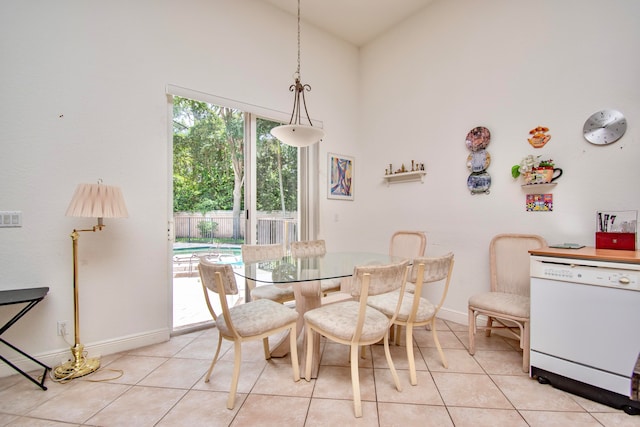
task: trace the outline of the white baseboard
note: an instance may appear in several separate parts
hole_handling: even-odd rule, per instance
[[[463,325],[468,325],[469,321],[468,312],[461,312],[445,308],[441,308],[438,312],[437,317],[441,319],[457,323]],[[477,328],[482,328],[486,326],[487,322],[487,317],[483,315],[479,315],[477,318],[476,323]],[[501,330],[498,330],[493,333],[501,334]],[[505,335],[509,337],[511,335]]]
[[[449,309],[442,307],[438,312],[437,317],[441,319],[453,322],[464,325],[468,325],[468,312],[461,312]]]
[[[98,357],[130,350],[137,348],[159,343],[169,340],[171,331],[168,327],[152,331],[121,337],[115,339],[84,345],[89,357]],[[34,355],[30,355],[45,365],[53,368],[63,363],[72,358],[70,348],[66,348]],[[38,370],[42,371],[44,369],[20,354],[13,358],[6,358],[12,363],[24,371],[29,373]],[[0,362],[0,377],[10,376],[18,373],[9,366]]]

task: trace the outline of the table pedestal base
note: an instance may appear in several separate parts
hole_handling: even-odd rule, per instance
[[[320,281],[308,281],[293,285],[295,300],[296,310],[299,314],[296,327],[298,334],[298,342],[301,343],[300,360],[300,372],[304,374],[306,363],[306,336],[304,326],[304,313],[310,310],[321,306],[321,298]],[[271,354],[272,357],[283,357],[290,353],[289,336],[285,335],[282,339],[272,347]],[[317,378],[320,361],[320,339],[314,339],[313,355],[312,378]]]

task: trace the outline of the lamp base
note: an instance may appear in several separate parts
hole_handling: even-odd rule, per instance
[[[81,344],[77,344],[70,349],[75,360],[71,360],[53,369],[53,374],[57,380],[69,380],[87,375],[92,373],[99,369],[100,365],[100,358],[86,358],[83,353],[85,347]]]

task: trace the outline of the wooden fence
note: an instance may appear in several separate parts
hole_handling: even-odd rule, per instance
[[[214,243],[222,239],[240,243],[245,241],[245,220],[240,220],[234,236],[234,219],[231,211],[218,211],[205,214],[174,213],[174,232],[176,241],[191,243],[192,242],[207,242]],[[286,242],[297,241],[297,221],[295,213],[291,213],[283,218],[281,214],[275,215],[271,213],[257,213],[257,244],[283,243],[286,235]]]

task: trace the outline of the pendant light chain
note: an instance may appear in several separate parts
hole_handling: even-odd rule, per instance
[[[301,32],[300,15],[301,15],[300,8],[300,0],[298,0],[297,21],[297,67],[296,78],[301,79],[301,75],[300,71],[301,67]]]
[[[324,131],[314,127],[308,112],[305,97],[305,91],[311,91],[311,85],[301,83],[301,8],[300,6],[301,0],[298,0],[297,19],[297,69],[294,75],[294,84],[289,87],[289,90],[294,93],[294,102],[289,124],[277,126],[271,129],[271,134],[285,144],[297,147],[306,147],[321,141],[324,135]],[[302,123],[302,111],[303,107],[306,118],[309,123],[308,125]]]

